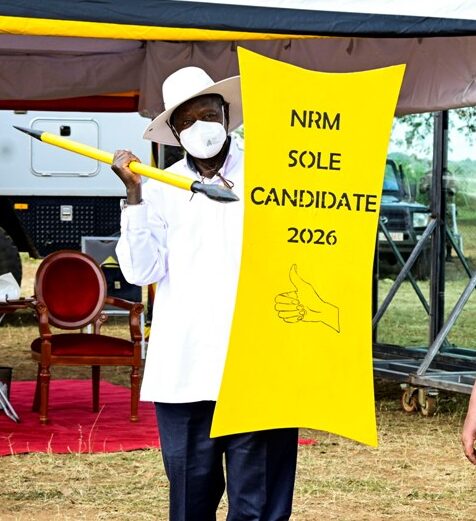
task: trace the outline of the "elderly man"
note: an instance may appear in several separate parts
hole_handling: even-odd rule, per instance
[[[297,454],[297,429],[281,429],[234,435],[213,439],[209,436],[212,418],[222,376],[233,314],[240,264],[243,217],[243,203],[220,204],[152,180],[141,186],[141,178],[130,171],[127,164],[138,159],[131,153],[123,150],[116,152],[112,168],[126,185],[127,195],[121,219],[121,236],[117,250],[120,266],[129,282],[142,285],[158,282],[141,398],[155,403],[165,470],[170,483],[170,521],[210,521],[216,519],[216,510],[226,486],[228,499],[228,521],[282,521],[290,518]],[[183,147],[186,156],[168,170],[205,183],[217,183],[233,189],[243,199],[243,153],[235,139],[228,134],[242,122],[239,77],[233,77],[216,83],[200,68],[189,67],[179,70],[167,78],[163,86],[165,110],[147,128],[144,136],[159,143]]]

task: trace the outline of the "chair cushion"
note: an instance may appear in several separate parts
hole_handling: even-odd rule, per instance
[[[124,339],[112,337],[105,335],[81,333],[72,333],[70,334],[60,334],[52,335],[51,342],[51,351],[52,355],[63,356],[61,355],[72,356],[133,356],[133,342]],[[34,352],[41,353],[41,338],[36,338],[31,344],[31,348]]]

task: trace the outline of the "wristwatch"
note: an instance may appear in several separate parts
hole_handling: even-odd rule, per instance
[[[121,211],[130,206],[136,206],[145,204],[143,200],[141,199],[138,203],[134,204],[131,204],[127,202],[127,199],[121,199],[120,202],[120,207]]]

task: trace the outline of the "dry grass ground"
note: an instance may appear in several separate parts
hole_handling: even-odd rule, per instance
[[[394,390],[379,383],[377,390],[383,394],[377,399],[380,445],[375,450],[338,437],[318,432],[302,433],[317,440],[316,446],[300,446],[293,520],[302,521],[330,520],[351,521],[375,521],[410,519],[443,521],[476,519],[476,504],[474,500],[476,485],[476,471],[464,458],[460,448],[459,437],[465,401],[447,398],[438,414],[429,420],[417,415],[406,416],[399,409]],[[149,450],[126,453],[79,455],[32,455],[4,457],[0,461],[2,484],[0,491],[0,520],[167,520],[167,484],[158,450]],[[224,521],[226,508],[222,505],[219,520]]]
[[[379,430],[379,447],[374,449],[325,433],[306,431],[302,435],[318,440],[315,445],[300,447],[293,519],[297,521],[375,521],[411,519],[425,521],[476,520],[476,469],[465,460],[460,445],[459,436],[467,402],[467,397],[454,395],[440,396],[438,413],[432,418],[404,414],[399,407],[400,390],[397,384],[376,381],[376,401]],[[101,520],[167,520],[167,483],[159,452],[153,450],[126,453],[68,455],[36,454],[0,458],[0,521]],[[14,366],[16,379],[32,379],[36,370],[29,356],[29,343],[37,331],[30,314],[16,313],[0,327],[0,364]],[[127,384],[127,372],[119,370],[104,372],[104,377],[112,382]],[[36,263],[26,263],[24,294],[31,293],[31,279]],[[218,520],[225,521],[226,507],[223,503]],[[111,325],[116,331],[123,329],[123,323]],[[55,371],[55,377],[63,376],[60,371]],[[74,376],[88,375],[79,371]]]

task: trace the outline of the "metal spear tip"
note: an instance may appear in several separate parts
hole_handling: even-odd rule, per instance
[[[28,128],[16,126],[14,125],[13,127],[18,130],[27,134],[37,139],[41,140],[41,136],[43,133],[43,131],[35,130]]]
[[[195,193],[201,193],[213,200],[224,203],[238,201],[239,197],[231,190],[227,188],[212,184],[205,184],[195,181],[191,186],[191,191]]]

